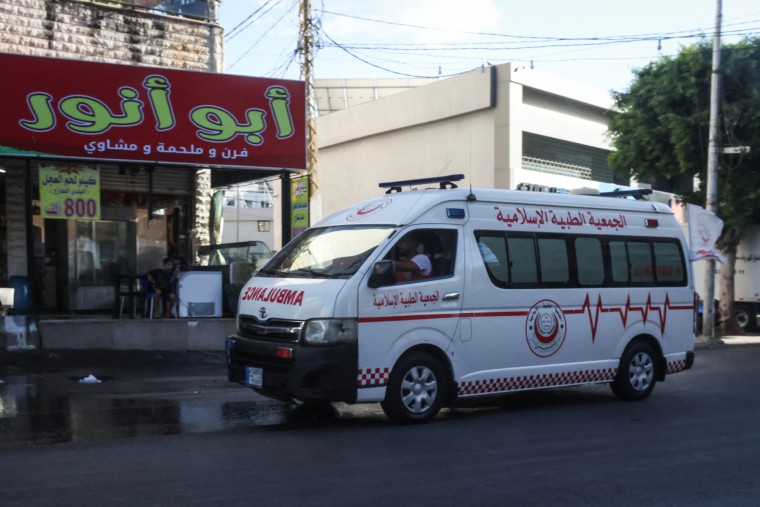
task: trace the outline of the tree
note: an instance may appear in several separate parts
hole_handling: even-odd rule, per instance
[[[609,164],[619,175],[633,177],[640,181],[650,181],[661,176],[681,183],[673,189],[686,202],[704,205],[706,180],[712,44],[705,40],[697,44],[682,48],[676,57],[664,57],[634,72],[634,80],[626,92],[613,92],[616,108],[611,113],[609,129],[615,151],[609,156]],[[721,105],[721,146],[750,146],[750,154],[721,155],[718,172],[718,215],[724,222],[724,230],[718,245],[726,256],[727,264],[721,267],[720,298],[723,332],[734,331],[733,304],[734,299],[733,278],[736,250],[746,225],[760,223],[760,38],[748,38],[738,43],[723,45],[721,51],[721,71],[723,78]],[[695,190],[688,176],[697,177],[699,184]]]

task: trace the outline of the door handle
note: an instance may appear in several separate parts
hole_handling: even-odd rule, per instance
[[[442,301],[455,301],[459,299],[460,295],[461,294],[457,292],[454,292],[450,293],[443,294]]]

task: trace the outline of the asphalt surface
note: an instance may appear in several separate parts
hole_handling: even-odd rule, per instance
[[[41,358],[42,363],[6,368],[0,388],[0,436],[13,435],[0,443],[0,506],[203,505],[531,505],[678,506],[757,505],[760,494],[760,389],[760,346],[735,342],[699,348],[694,368],[667,378],[644,403],[620,403],[605,384],[519,393],[441,412],[435,420],[420,426],[400,426],[387,421],[377,404],[347,406],[339,403],[320,411],[291,409],[288,404],[264,399],[247,389],[226,382],[222,354],[171,355],[104,353],[96,372],[89,363],[98,355]],[[91,373],[114,377],[88,385],[70,379]]]
[[[333,417],[340,409],[328,408],[333,414],[313,413],[292,405],[265,398],[246,388],[228,381],[224,351],[212,352],[76,350],[8,352],[0,362],[0,450],[69,442],[90,442],[136,436],[214,432],[261,426],[297,424],[306,419]],[[710,341],[698,341],[698,350],[760,343],[760,336],[743,336]],[[343,412],[351,417],[378,417],[379,408],[376,404],[343,406]]]

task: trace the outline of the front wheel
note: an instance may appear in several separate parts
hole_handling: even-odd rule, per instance
[[[613,393],[620,399],[624,401],[635,401],[642,400],[650,395],[656,383],[656,357],[652,347],[644,341],[638,341],[628,346],[621,358],[617,374],[611,385]]]
[[[436,358],[426,353],[420,352],[413,352],[401,358],[392,371],[385,398],[381,403],[382,408],[388,417],[397,422],[406,423],[418,423],[425,422],[433,418],[439,411],[442,406],[447,389],[448,381],[444,368]]]

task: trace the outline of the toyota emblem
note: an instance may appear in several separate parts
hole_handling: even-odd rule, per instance
[[[266,319],[267,315],[268,317],[268,312],[266,308],[265,307],[261,307],[259,310],[259,314],[261,318],[262,319]]]

